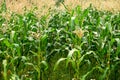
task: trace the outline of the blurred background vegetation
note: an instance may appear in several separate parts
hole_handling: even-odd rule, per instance
[[[96,7],[97,9],[102,10],[107,10],[115,12],[116,11],[120,11],[120,0],[46,0],[48,1],[44,0],[0,0],[0,4],[1,3],[4,1],[6,1],[6,3],[7,9],[15,12],[20,13],[24,12],[24,9],[28,9],[28,10],[32,8],[36,7],[38,8],[38,12],[41,11],[42,13],[41,15],[46,13],[48,10],[52,8],[52,9],[55,8],[55,5],[59,6],[60,11],[61,10],[64,10],[65,9],[63,5],[60,4],[64,2],[64,3],[69,9],[70,10],[74,8],[78,5],[80,5],[83,9],[87,8],[92,2],[92,5]]]

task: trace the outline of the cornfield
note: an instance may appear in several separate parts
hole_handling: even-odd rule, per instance
[[[67,6],[62,3],[65,9],[63,10],[58,10],[58,6],[53,9],[48,9],[45,15],[38,16],[38,13],[36,13],[37,7],[27,10],[24,7],[24,12],[21,14],[7,10],[7,6],[5,2],[3,2],[0,8],[0,80],[120,80],[120,43],[120,12],[112,13],[114,12],[103,10],[96,9],[91,3],[87,8],[83,9],[79,5],[70,10],[68,6]]]

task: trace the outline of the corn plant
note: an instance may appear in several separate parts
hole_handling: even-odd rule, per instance
[[[87,8],[83,10],[79,5],[71,11],[67,10],[61,11],[54,10],[50,10],[47,14],[40,17],[36,16],[35,9],[33,10],[26,11],[22,14],[14,13],[16,12],[11,12],[6,9],[5,0],[0,10],[0,61],[1,59],[0,66],[0,79],[3,80],[59,80],[113,80],[119,80],[120,70],[119,66],[120,64],[120,13],[114,13],[107,11],[102,11],[98,10],[91,5]],[[10,13],[10,17],[8,20],[2,13]],[[65,7],[67,8],[62,1]]]

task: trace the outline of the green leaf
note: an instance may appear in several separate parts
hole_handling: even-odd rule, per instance
[[[75,49],[70,50],[68,54],[66,64],[66,68],[68,66],[69,62],[72,62],[72,63],[74,67],[74,63],[73,62],[74,62],[72,58],[75,54],[75,58],[76,57],[81,57],[80,52],[79,54],[79,50],[78,50],[74,48]],[[77,53],[75,53],[75,52],[76,52]]]
[[[45,67],[44,71],[45,70],[49,69],[48,68],[48,65],[46,61],[42,61],[41,64],[43,64]]]
[[[30,50],[30,51],[33,55],[37,56],[39,55],[35,52]]]
[[[11,46],[10,42],[6,39],[4,39],[4,43],[9,49]]]
[[[61,62],[67,59],[65,58],[60,58],[56,63],[54,67],[54,71],[55,71],[60,63]]]
[[[11,42],[13,42],[15,34],[15,31],[11,31],[10,38]]]

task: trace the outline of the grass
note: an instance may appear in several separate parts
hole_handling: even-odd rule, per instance
[[[55,9],[51,9],[45,14],[39,17],[36,12],[36,7],[29,10],[26,10],[21,14],[7,10],[6,4],[3,3],[0,10],[0,61],[1,59],[0,66],[0,79],[3,80],[88,80],[92,79],[99,80],[119,80],[120,70],[119,66],[120,64],[120,12],[114,13],[107,11],[101,11],[95,8],[91,5],[85,9],[81,9],[83,7],[77,6],[69,11],[67,5],[65,10],[59,11],[56,7]],[[10,14],[6,18],[6,14]]]

